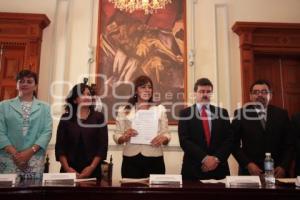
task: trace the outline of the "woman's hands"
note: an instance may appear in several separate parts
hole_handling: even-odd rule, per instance
[[[18,168],[23,169],[27,167],[27,164],[29,160],[30,160],[34,153],[32,149],[33,148],[29,148],[24,150],[20,152],[18,152],[14,146],[10,145],[9,145],[5,147],[5,151],[12,156],[12,158],[14,162],[17,166]]]
[[[132,137],[136,136],[138,134],[136,130],[132,129],[129,129],[125,131],[123,135],[123,136],[120,137],[118,141],[119,144],[122,144],[129,141],[131,138]]]
[[[90,177],[93,172],[95,169],[96,168],[90,165],[86,167],[80,172],[82,173],[78,174],[77,178],[86,178]]]
[[[101,161],[101,157],[99,156],[95,156],[91,164],[90,165],[85,167],[77,177],[78,178],[86,178],[91,177],[92,174]]]
[[[161,135],[157,135],[151,142],[151,145],[157,147],[161,146],[163,144],[167,144],[169,140],[166,136],[159,134]]]
[[[80,174],[73,168],[69,166],[64,169],[66,171],[64,172],[71,173],[75,173],[76,174],[76,178],[78,178]]]
[[[126,130],[124,134],[120,137],[118,141],[120,145],[121,144],[122,144],[129,141],[131,138],[132,137],[136,137],[134,136],[138,135],[137,131],[133,129],[130,129]],[[169,140],[168,137],[165,136],[161,134],[159,135],[158,135],[151,141],[151,145],[157,147],[161,146],[163,144],[167,144]]]
[[[31,148],[29,148],[23,151],[19,152],[18,152],[13,155],[13,159],[16,165],[21,169],[27,168],[26,167],[27,165],[29,160],[30,160],[34,153]]]

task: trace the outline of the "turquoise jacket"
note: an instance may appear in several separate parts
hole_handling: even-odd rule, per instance
[[[46,150],[51,138],[52,132],[52,118],[50,112],[50,106],[34,98],[32,105],[29,123],[29,129],[27,135],[23,137],[22,131],[23,123],[23,119],[20,99],[17,96],[16,98],[7,100],[0,102],[0,152],[6,145],[12,145],[19,151],[23,150],[30,147],[35,144],[39,145],[44,151]]]

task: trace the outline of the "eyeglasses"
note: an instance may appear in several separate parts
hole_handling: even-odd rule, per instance
[[[251,93],[251,94],[256,95],[263,94],[261,95],[266,95],[271,93],[271,91],[265,90],[253,90]]]

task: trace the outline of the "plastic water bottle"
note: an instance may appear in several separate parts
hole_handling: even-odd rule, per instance
[[[274,185],[275,185],[274,168],[274,161],[271,156],[271,153],[265,153],[265,157],[266,155],[264,162],[265,178],[265,182],[267,186]]]

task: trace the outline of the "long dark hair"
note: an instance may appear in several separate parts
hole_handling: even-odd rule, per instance
[[[150,83],[152,87],[153,88],[153,84],[152,80],[147,76],[143,75],[138,77],[134,80],[133,85],[134,83],[134,91],[133,96],[129,98],[128,103],[125,108],[125,109],[129,109],[129,110],[137,103],[138,99],[137,91],[138,87],[142,86],[148,83]],[[151,97],[148,102],[153,102],[153,89],[152,90]]]
[[[81,83],[76,85],[71,89],[71,90],[68,95],[65,101],[66,101],[65,109],[66,113],[68,113],[70,118],[73,119],[75,119],[77,116],[78,105],[79,104],[75,103],[76,98],[82,95],[85,89],[87,89],[91,92],[91,87],[83,83]],[[93,104],[89,106],[91,112],[94,111],[94,106]]]

